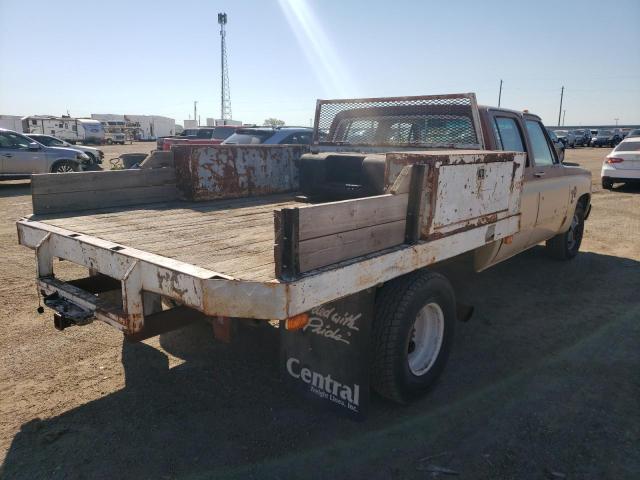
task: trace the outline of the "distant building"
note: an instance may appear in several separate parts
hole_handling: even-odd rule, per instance
[[[168,117],[153,115],[113,114],[92,114],[91,118],[110,125],[116,126],[132,140],[154,140],[158,137],[171,136],[176,133],[176,124],[174,119]]]
[[[0,115],[0,128],[4,128],[18,132],[23,132],[22,125],[21,116],[7,115]]]

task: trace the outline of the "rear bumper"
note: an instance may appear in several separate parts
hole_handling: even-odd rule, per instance
[[[620,169],[614,168],[609,165],[605,164],[602,168],[601,173],[601,177],[605,177],[614,180],[624,181],[627,180],[640,180],[640,169]]]

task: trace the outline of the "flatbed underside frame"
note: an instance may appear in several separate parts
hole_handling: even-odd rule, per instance
[[[214,271],[105,240],[26,218],[17,223],[19,243],[36,250],[38,285],[47,294],[55,293],[94,312],[97,319],[105,321],[130,335],[140,332],[144,326],[144,292],[161,295],[209,316],[280,320],[308,311],[312,308],[381,284],[393,278],[461,254],[516,233],[519,228],[519,214],[495,222],[428,242],[399,246],[309,272],[290,282],[238,280]],[[70,261],[122,282],[122,305],[110,308],[98,303],[95,296],[69,284],[55,280],[52,261],[56,258]]]

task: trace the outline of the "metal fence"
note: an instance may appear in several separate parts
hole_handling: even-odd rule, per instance
[[[387,146],[403,146],[465,148],[483,148],[475,95],[472,93],[460,94],[407,97],[325,100],[317,101],[314,137],[314,143],[320,145]]]

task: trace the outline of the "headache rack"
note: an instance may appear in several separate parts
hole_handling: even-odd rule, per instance
[[[412,148],[429,149],[444,148],[467,149],[484,149],[484,144],[475,94],[471,93],[458,94],[378,98],[365,98],[330,100],[317,100],[313,144],[324,149],[343,146],[370,148],[387,148],[401,149]]]

